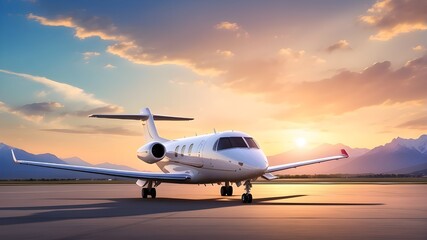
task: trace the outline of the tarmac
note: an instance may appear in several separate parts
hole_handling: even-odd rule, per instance
[[[254,199],[252,204],[242,204],[240,198],[244,188],[234,186],[234,196],[222,198],[219,194],[219,186],[164,184],[157,187],[157,199],[140,199],[140,187],[132,184],[57,184],[40,185],[0,185],[0,239],[177,239],[341,239],[427,239],[427,184],[254,184],[252,191]]]

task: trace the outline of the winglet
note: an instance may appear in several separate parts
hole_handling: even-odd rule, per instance
[[[349,156],[349,155],[346,151],[345,149],[341,149],[341,154],[346,158],[350,157]]]
[[[15,155],[13,149],[11,149],[12,157],[15,163],[19,163],[19,161],[17,160]]]

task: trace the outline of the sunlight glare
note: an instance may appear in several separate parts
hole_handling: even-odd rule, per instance
[[[297,147],[302,148],[307,144],[305,143],[307,143],[305,138],[301,137],[297,138],[294,140]]]

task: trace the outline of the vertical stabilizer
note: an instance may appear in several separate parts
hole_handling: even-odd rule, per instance
[[[165,139],[160,137],[158,133],[155,125],[153,116],[150,111],[149,108],[144,108],[140,110],[140,115],[147,116],[148,118],[142,122],[143,128],[143,133],[144,141],[147,142],[157,141],[162,142],[167,140]]]

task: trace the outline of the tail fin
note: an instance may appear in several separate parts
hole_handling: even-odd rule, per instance
[[[128,115],[130,114],[122,115],[111,115],[97,114],[91,115],[88,117],[101,118],[117,119],[128,120],[139,120],[143,121],[144,133],[144,138],[145,142],[158,141],[162,142],[168,139],[161,138],[158,134],[156,127],[153,120],[176,121],[186,121],[193,120],[193,118],[176,117],[172,116],[155,115],[151,114],[149,108],[142,108],[139,115]]]
[[[140,115],[149,117],[145,120],[144,119],[142,124],[143,126],[143,135],[145,142],[158,141],[162,142],[166,140],[167,139],[162,138],[159,136],[155,125],[153,116],[150,111],[149,108],[144,108],[140,110]]]

